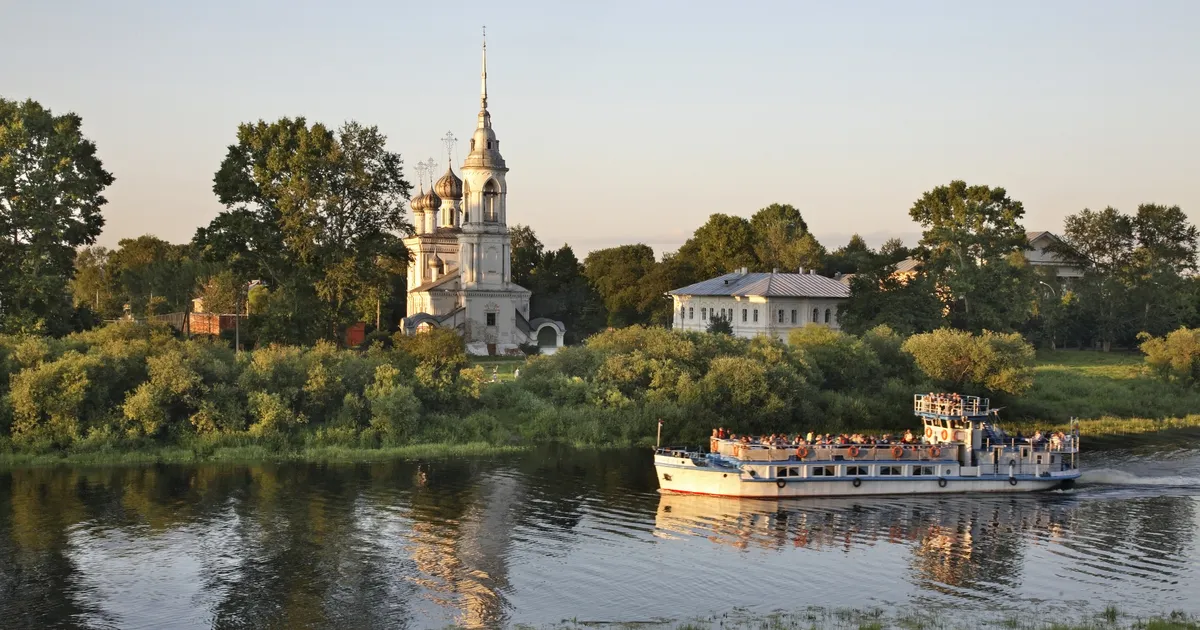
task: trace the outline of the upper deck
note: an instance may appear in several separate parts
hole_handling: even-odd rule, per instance
[[[914,398],[913,410],[915,415],[925,418],[944,420],[953,419],[980,420],[986,418],[990,413],[989,399],[976,396],[964,396],[956,394],[916,394]]]

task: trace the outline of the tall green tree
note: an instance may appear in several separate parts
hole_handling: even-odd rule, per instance
[[[689,240],[678,250],[677,255],[686,259],[695,269],[700,276],[705,278],[727,273],[741,267],[757,268],[759,264],[758,257],[755,252],[755,237],[749,221],[742,217],[717,213],[710,216],[706,223],[697,229]]]
[[[822,268],[825,275],[832,276],[839,273],[844,274],[852,274],[867,270],[876,263],[876,252],[871,249],[860,235],[854,234],[846,245],[828,254],[823,262]]]
[[[68,284],[73,277],[76,248],[94,243],[104,224],[100,209],[107,201],[101,192],[115,180],[96,155],[96,146],[82,134],[82,118],[73,113],[56,115],[33,100],[18,102],[0,98],[0,332],[31,331],[62,335],[71,328],[72,307]]]
[[[281,304],[311,304],[326,330],[325,336],[338,338],[340,330],[360,316],[355,297],[365,293],[382,293],[390,282],[389,273],[379,273],[382,258],[392,266],[404,265],[410,258],[400,239],[413,230],[405,218],[404,202],[409,198],[412,185],[403,178],[401,156],[386,149],[386,138],[378,129],[350,121],[335,131],[319,123],[310,125],[302,118],[282,120],[239,125],[236,144],[231,145],[214,179],[214,191],[228,210],[196,234],[195,242],[208,257],[228,264],[243,280],[264,279],[274,284],[273,298]],[[281,301],[280,291],[290,294]]]
[[[808,234],[808,228],[799,211],[791,205],[775,203],[761,209],[751,217],[749,224],[753,241],[752,248],[757,259],[755,266],[756,270],[767,271],[773,269],[794,272],[802,265],[812,260],[804,260],[811,249],[811,243],[801,243],[801,238]]]
[[[662,298],[660,294],[655,294],[656,287],[644,280],[653,275],[657,266],[653,249],[643,243],[596,250],[588,254],[584,262],[584,274],[599,295],[605,307],[608,325],[619,327],[649,323],[658,301]]]
[[[988,330],[1011,331],[1021,325],[1027,317],[1032,297],[1031,278],[1023,254],[1028,245],[1026,234],[1020,221],[1024,214],[1023,204],[1008,197],[1004,189],[980,185],[970,186],[959,179],[925,193],[911,208],[909,214],[924,230],[917,255],[923,262],[925,271],[947,298],[951,323],[954,327],[974,331]]]

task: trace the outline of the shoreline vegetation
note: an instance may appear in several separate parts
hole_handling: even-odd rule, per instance
[[[878,608],[857,609],[810,606],[800,611],[778,611],[766,614],[757,614],[741,609],[685,620],[605,621],[570,619],[553,626],[559,630],[626,628],[689,630],[800,630],[832,628],[842,630],[973,630],[977,628],[996,628],[1012,630],[1200,630],[1200,618],[1178,611],[1156,616],[1129,615],[1112,606],[1095,613],[1037,612],[964,613],[961,609],[938,609],[886,611]],[[517,628],[533,630],[534,626],[517,625]]]
[[[181,339],[162,325],[120,323],[58,339],[36,336],[0,336],[0,467],[164,463],[303,461],[351,462],[509,453],[553,443],[588,448],[652,447],[658,419],[663,421],[663,444],[705,444],[713,426],[749,434],[805,430],[898,432],[914,426],[911,399],[916,392],[955,391],[990,396],[994,407],[1002,407],[1000,424],[1013,432],[1064,426],[1072,416],[1080,418],[1084,439],[1200,428],[1200,396],[1191,385],[1157,377],[1139,354],[1034,350],[1017,335],[973,334],[945,329],[905,338],[882,326],[859,336],[814,327],[794,330],[787,344],[762,337],[748,340],[717,333],[678,332],[637,326],[600,332],[585,343],[522,362],[469,358],[452,330],[386,338],[365,349],[345,350],[326,343],[310,347],[272,346],[238,354],[219,341]]]

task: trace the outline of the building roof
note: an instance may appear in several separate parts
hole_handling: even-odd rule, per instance
[[[849,296],[849,289],[846,284],[830,278],[814,274],[784,273],[745,273],[738,271],[667,292],[672,295],[712,296],[810,297],[827,298],[845,298]]]
[[[409,290],[410,293],[415,292],[427,292],[441,287],[447,283],[458,280],[460,276],[460,271],[456,270],[441,277],[436,280],[423,284]]]
[[[910,257],[896,263],[896,272],[900,272],[900,273],[916,271],[920,266],[922,262]]]

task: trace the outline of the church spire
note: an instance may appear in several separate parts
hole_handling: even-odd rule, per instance
[[[486,57],[486,26],[483,26],[482,58],[481,89],[481,110],[486,111],[487,107],[487,80]]]

